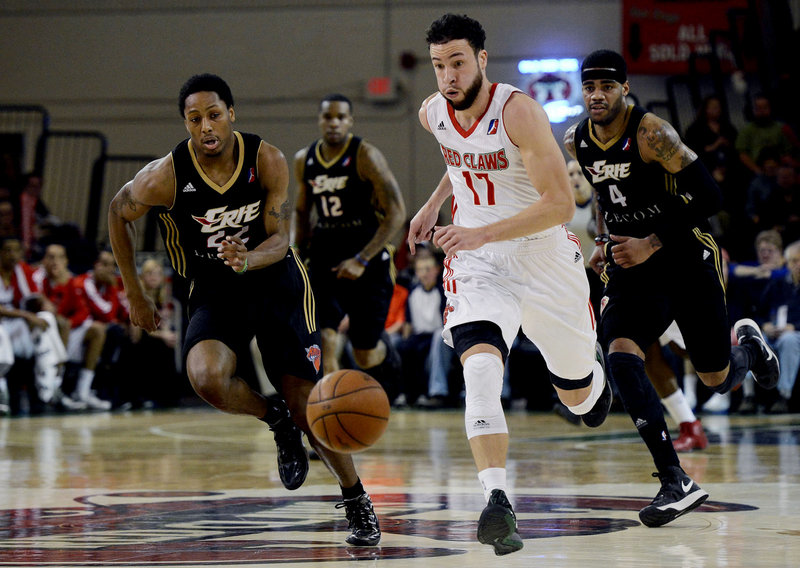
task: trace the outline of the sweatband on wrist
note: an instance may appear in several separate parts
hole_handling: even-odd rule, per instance
[[[355,254],[355,258],[361,265],[365,267],[369,264],[368,260],[363,258],[360,253]]]
[[[248,260],[246,256],[245,259],[243,266],[241,270],[236,270],[235,272],[238,274],[242,274],[246,272],[248,268]]]

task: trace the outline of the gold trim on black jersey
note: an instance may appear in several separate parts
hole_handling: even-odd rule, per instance
[[[165,228],[164,241],[173,269],[182,277],[186,277],[186,260],[184,252],[180,244],[179,233],[177,225],[169,212],[165,213],[160,213],[159,216]]]
[[[595,137],[594,132],[594,126],[590,118],[588,121],[588,130],[590,139],[602,150],[605,151],[618,142],[627,130],[628,125],[634,105],[629,105],[626,110],[623,124],[618,134],[606,143],[605,144]]]
[[[353,133],[348,133],[346,141],[343,146],[341,151],[336,156],[330,160],[325,160],[321,152],[322,140],[318,141],[315,147],[315,155],[318,162],[321,166],[327,169],[336,164],[342,157],[346,153],[353,138]]]
[[[238,179],[243,167],[245,149],[243,140],[241,135],[238,131],[234,131],[235,140],[238,145],[238,161],[235,169],[229,180],[222,186],[218,185],[206,175],[198,161],[190,139],[188,144],[189,152],[194,165],[197,171],[206,184],[211,188],[220,194],[224,194],[231,186],[235,184]]]
[[[722,259],[719,248],[711,234],[702,232],[699,228],[695,227],[692,231],[696,238],[705,246],[711,249],[714,257],[715,268],[722,288],[724,292],[726,290],[723,273],[722,263]]]
[[[303,305],[304,315],[308,332],[312,333],[316,331],[315,311],[315,300],[307,271],[295,248],[289,247],[290,250],[304,281],[304,294]]]

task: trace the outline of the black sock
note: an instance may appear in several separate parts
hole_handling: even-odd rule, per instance
[[[640,436],[648,447],[659,472],[666,472],[669,466],[679,466],[680,462],[672,444],[666,424],[660,400],[646,374],[643,360],[636,355],[625,353],[613,353],[608,356],[608,371],[618,390],[624,406],[637,428]]]
[[[728,392],[743,382],[751,366],[752,362],[756,360],[757,355],[753,353],[759,346],[749,344],[732,347],[731,351],[729,371],[725,379],[721,384],[714,386],[708,386],[712,391],[723,394]]]
[[[290,417],[290,413],[288,408],[283,400],[279,398],[270,396],[267,399],[268,408],[266,414],[260,419],[270,426],[274,426],[282,420],[282,419]]]
[[[342,487],[341,488],[343,499],[353,499],[358,497],[365,493],[364,488],[359,478],[353,486],[348,488]]]

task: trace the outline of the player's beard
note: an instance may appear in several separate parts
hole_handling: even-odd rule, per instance
[[[447,101],[454,110],[459,111],[465,110],[471,107],[480,92],[483,82],[483,75],[479,70],[476,77],[476,78],[468,88],[464,92],[464,98],[462,101],[457,103],[446,97],[445,97]]]
[[[606,126],[612,123],[616,119],[619,114],[625,110],[626,106],[623,98],[621,97],[614,106],[609,106],[608,111],[605,118],[601,119],[592,119],[593,123],[599,126]]]

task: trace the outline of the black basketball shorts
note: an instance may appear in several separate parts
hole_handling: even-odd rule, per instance
[[[289,375],[313,381],[319,380],[322,375],[321,341],[315,318],[315,300],[311,289],[307,272],[291,248],[286,257],[273,265],[241,274],[231,273],[231,277],[218,280],[203,279],[202,274],[194,279],[189,302],[189,323],[183,347],[184,360],[192,347],[202,340],[214,339],[222,342],[236,353],[241,353],[255,336],[261,353],[265,371],[270,381],[280,391],[281,377]]]
[[[371,260],[361,277],[355,280],[337,278],[330,265],[318,262],[316,258],[312,261],[311,280],[317,302],[319,328],[337,329],[345,315],[349,315],[349,323],[348,336],[355,349],[371,349],[377,344],[384,330],[394,286],[394,273],[393,256],[389,249],[384,249]]]
[[[729,363],[731,346],[730,325],[727,312],[719,249],[709,244],[670,254],[666,249],[658,251],[642,264],[630,268],[610,267],[606,270],[609,277],[601,304],[600,336],[607,347],[614,339],[626,338],[634,341],[643,352],[662,335],[672,321],[676,321],[683,336],[688,354],[696,370],[700,372],[714,372],[722,370]]]

